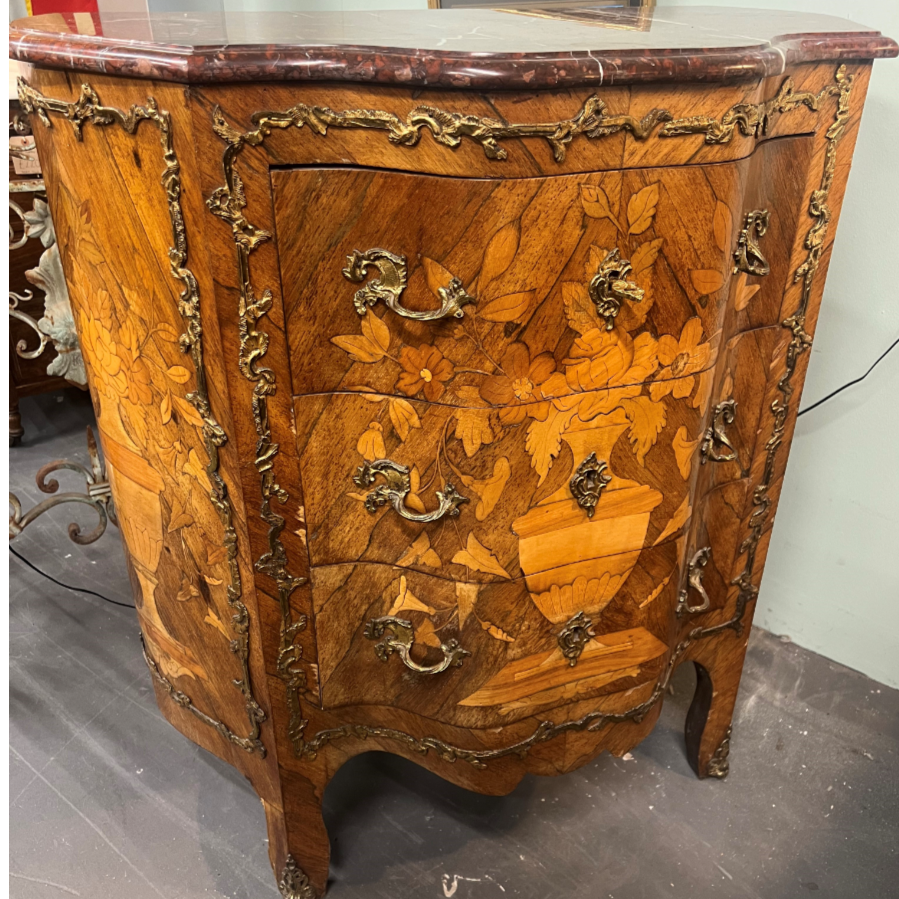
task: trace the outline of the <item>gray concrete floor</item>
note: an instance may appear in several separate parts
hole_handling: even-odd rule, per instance
[[[837,897],[871,899],[899,896],[899,693],[758,629],[753,633],[734,729],[730,777],[724,782],[696,780],[685,761],[682,726],[693,688],[692,670],[681,669],[655,732],[628,759],[601,758],[565,778],[528,778],[507,798],[487,798],[453,787],[405,760],[372,752],[341,769],[326,795],[326,818],[333,844],[331,899],[482,899],[579,897],[596,899]],[[139,647],[134,612],[58,588],[10,557],[10,895],[17,899],[152,899],[276,897],[260,803],[240,774],[177,734],[157,710]],[[84,549],[68,542],[65,525],[75,517],[90,526],[90,510],[64,506],[31,527],[13,544],[21,554],[61,580],[131,602],[117,532]],[[37,467],[60,455],[85,459],[83,432],[92,415],[85,399],[74,392],[24,401],[26,444],[10,452],[11,486],[27,505],[41,498],[32,479]]]

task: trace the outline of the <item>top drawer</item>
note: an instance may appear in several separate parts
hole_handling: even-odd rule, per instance
[[[684,325],[698,316],[703,331],[693,343],[706,342],[720,329],[734,265],[733,250],[745,215],[741,206],[750,160],[736,163],[509,180],[461,179],[353,169],[301,169],[273,171],[272,179],[294,392],[308,394],[361,389],[454,405],[500,406],[543,399],[552,386],[544,384],[557,363],[584,354],[610,326],[635,338],[643,331],[668,342],[643,363],[616,368],[598,361],[589,388],[624,385],[686,374],[671,367],[686,364],[692,374],[712,364],[711,355],[667,353],[667,348],[683,342]],[[419,320],[444,309],[446,316]]]

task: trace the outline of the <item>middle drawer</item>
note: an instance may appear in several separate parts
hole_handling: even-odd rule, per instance
[[[686,516],[698,466],[684,467],[683,452],[693,452],[700,439],[710,386],[701,375],[565,396],[501,410],[486,407],[451,407],[374,394],[333,394],[295,398],[295,412],[309,551],[314,567],[359,561],[396,565],[460,581],[493,582],[526,577],[529,591],[540,593],[561,582],[570,583],[595,570],[594,559],[616,556],[626,565],[629,555],[676,537]]]

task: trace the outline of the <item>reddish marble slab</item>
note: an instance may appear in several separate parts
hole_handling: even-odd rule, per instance
[[[58,14],[22,19],[10,24],[10,58],[46,67],[188,83],[260,81],[341,81],[427,87],[454,87],[490,90],[610,85],[656,82],[733,82],[780,74],[788,63],[855,60],[897,56],[899,45],[875,31],[838,18],[803,13],[715,8],[602,9],[576,3],[564,8],[478,9],[316,12],[99,14],[74,16]]]

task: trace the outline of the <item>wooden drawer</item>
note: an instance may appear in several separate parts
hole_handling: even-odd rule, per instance
[[[644,386],[572,393],[554,400],[498,411],[487,408],[457,408],[377,395],[336,394],[294,400],[309,552],[313,566],[361,561],[391,564],[465,581],[501,581],[527,576],[530,590],[541,593],[561,577],[568,582],[590,569],[595,558],[630,553],[673,539],[685,518],[699,466],[683,454],[697,455],[705,424],[703,409],[710,385],[699,375]],[[387,474],[372,474],[369,482],[359,481],[360,470],[378,460],[387,460],[409,471],[399,511],[385,495],[381,506],[368,497],[387,490]],[[571,483],[582,466],[600,468],[604,484],[590,515],[589,499],[576,500]],[[465,499],[437,521],[408,520],[439,508],[435,493],[449,482]]]
[[[309,169],[272,172],[275,210],[294,393],[311,394],[360,389],[458,406],[518,404],[559,389],[552,376],[566,358],[592,353],[605,338],[609,379],[616,385],[692,373],[712,364],[707,351],[684,359],[640,355],[641,337],[705,347],[720,328],[733,275],[733,253],[746,211],[740,206],[741,184],[750,161],[717,165],[507,180],[448,178],[351,169]],[[458,307],[461,315],[419,322],[386,307],[388,298],[416,314],[445,306],[439,295],[453,278],[474,302]],[[631,287],[590,284],[614,249],[632,265],[620,273]],[[607,325],[614,325],[612,336],[639,349],[627,365],[610,346]],[[600,314],[594,300],[605,292],[613,297]],[[371,262],[368,266],[350,264],[358,250]]]
[[[658,677],[664,666],[677,592],[679,558],[677,543],[667,543],[632,557],[593,563],[605,590],[594,589],[582,582],[555,585],[545,596],[530,593],[522,580],[493,584],[458,582],[389,566],[357,564],[313,569],[313,599],[318,640],[321,699],[325,710],[350,705],[380,705],[404,709],[454,725],[478,728],[510,723],[544,708],[631,689]],[[399,652],[379,653],[376,648],[397,629],[373,633],[369,623],[387,617],[410,622],[415,637],[408,653],[413,665],[438,667],[455,643],[468,654],[438,673],[424,673],[407,667]],[[595,637],[587,637],[579,653],[564,655],[558,637],[578,612],[583,612]],[[623,577],[603,578],[601,570],[623,572]]]

